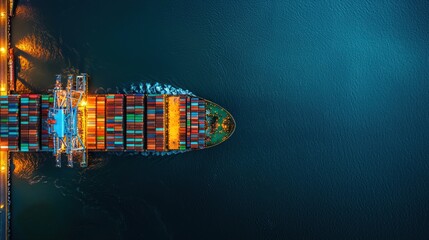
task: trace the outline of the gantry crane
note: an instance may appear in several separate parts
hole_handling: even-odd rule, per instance
[[[87,82],[88,75],[84,73],[78,75],[68,74],[67,81],[65,89],[62,87],[62,75],[56,75],[56,82],[53,91],[53,106],[50,108],[48,117],[49,133],[53,140],[53,153],[56,158],[56,166],[61,168],[61,156],[64,152],[67,156],[67,167],[73,167],[73,155],[81,155],[80,165],[83,167],[87,167],[87,150],[85,144],[86,112]]]

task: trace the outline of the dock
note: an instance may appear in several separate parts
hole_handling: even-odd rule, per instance
[[[0,96],[7,96],[9,93],[9,85],[15,85],[14,80],[9,73],[10,63],[11,58],[9,54],[10,44],[10,19],[13,14],[13,0],[0,0],[0,72]],[[0,149],[0,240],[4,240],[9,239],[10,233],[9,224],[10,214],[9,210],[10,204],[10,165],[9,152],[2,149]],[[3,128],[1,131],[3,135]]]

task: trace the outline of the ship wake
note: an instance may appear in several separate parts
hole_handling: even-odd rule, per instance
[[[141,83],[136,84],[132,83],[129,87],[116,87],[115,91],[109,88],[105,89],[101,87],[96,90],[95,93],[98,94],[114,93],[121,94],[157,94],[180,95],[185,95],[196,96],[191,91],[176,87],[169,84],[162,84],[158,82],[152,83]]]

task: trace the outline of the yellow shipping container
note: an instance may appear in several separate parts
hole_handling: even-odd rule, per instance
[[[168,119],[168,123],[167,127],[168,131],[168,149],[171,150],[178,150],[179,148],[180,138],[180,134],[179,130],[180,126],[180,97],[178,96],[169,96],[168,99],[168,110],[167,114]]]

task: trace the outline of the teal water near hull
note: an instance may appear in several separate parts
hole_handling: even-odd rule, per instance
[[[27,86],[39,91],[52,86],[55,73],[71,71],[75,68],[91,74],[91,89],[120,87],[143,81],[168,83],[191,91],[224,107],[234,116],[237,126],[232,138],[216,147],[175,156],[159,157],[93,155],[88,169],[55,169],[53,158],[46,156],[39,159],[23,156],[13,177],[12,233],[15,239],[228,239],[425,239],[429,234],[429,110],[429,3],[425,1],[354,1],[350,0],[300,1],[227,1],[217,0],[195,1],[112,1],[54,0],[37,1],[19,1],[17,15],[12,22],[13,41],[20,49],[19,77]]]

